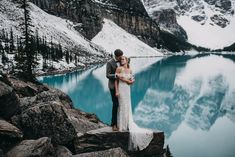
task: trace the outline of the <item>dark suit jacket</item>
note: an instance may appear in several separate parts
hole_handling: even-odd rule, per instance
[[[106,76],[109,80],[108,87],[111,89],[115,89],[115,82],[116,78],[115,73],[117,68],[117,64],[115,60],[113,59],[112,59],[107,63],[106,68]]]

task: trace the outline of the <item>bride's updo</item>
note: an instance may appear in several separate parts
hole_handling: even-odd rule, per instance
[[[126,57],[127,56],[123,56],[121,57],[125,58],[127,65],[128,68],[130,68],[130,58]]]

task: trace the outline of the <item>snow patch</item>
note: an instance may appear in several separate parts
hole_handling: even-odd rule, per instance
[[[132,56],[157,56],[155,55],[163,56],[163,54],[149,46],[141,41],[135,36],[131,34],[130,34],[118,26],[112,21],[104,18],[104,22],[102,30],[95,36],[92,40],[95,44],[100,45],[108,52],[111,54],[117,49],[121,49],[124,53],[124,55],[129,57]]]

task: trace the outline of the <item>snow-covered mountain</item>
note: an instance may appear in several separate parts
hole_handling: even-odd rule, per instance
[[[87,39],[78,32],[74,28],[78,23],[71,22],[70,20],[65,19],[49,14],[42,10],[34,4],[30,3],[30,16],[32,20],[33,29],[34,33],[37,29],[40,37],[46,36],[48,41],[52,38],[54,43],[59,44],[60,42],[64,49],[74,50],[74,53],[78,53],[80,61],[85,62],[93,62],[95,58],[92,58],[95,56],[97,60],[102,60],[107,54],[101,47],[93,43]],[[17,7],[17,5],[14,1],[2,0],[0,2],[0,30],[4,29],[9,32],[12,27],[15,36],[21,36],[21,33],[19,25],[23,16],[23,11]]]
[[[79,61],[83,64],[95,62],[104,60],[110,54],[116,49],[122,49],[127,56],[148,56],[161,55],[163,54],[146,44],[135,36],[129,33],[125,30],[113,22],[112,20],[104,19],[102,23],[102,29],[91,41],[82,35],[79,31],[74,28],[81,24],[80,23],[76,23],[64,18],[58,17],[54,15],[47,13],[34,4],[30,2],[30,15],[32,19],[32,23],[34,26],[33,31],[38,30],[39,36],[46,36],[49,42],[53,37],[53,42],[57,43],[61,43],[64,49],[68,49],[73,50],[74,53],[78,53]],[[4,29],[8,32],[12,28],[15,35],[21,36],[20,28],[19,27],[20,21],[23,16],[23,12],[17,6],[13,1],[1,0],[0,3],[0,30]],[[73,67],[76,65],[67,65],[64,60],[53,64],[60,69],[64,67]],[[39,70],[42,66],[42,60],[40,62]],[[11,60],[14,60],[14,56],[11,55]]]
[[[213,49],[220,48],[231,45],[235,42],[235,36],[231,35],[235,33],[235,15],[234,17],[235,1],[233,0],[192,0],[194,1],[188,0],[142,0],[145,7],[149,14],[152,18],[156,18],[155,15],[156,12],[165,10],[170,9],[175,11],[177,17],[177,21],[179,25],[183,27],[183,28],[187,33],[189,42],[196,45],[211,48]]]

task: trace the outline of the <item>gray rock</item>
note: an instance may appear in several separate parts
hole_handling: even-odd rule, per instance
[[[0,81],[0,109],[1,107],[0,113],[0,117],[5,118],[3,119],[8,119],[16,113],[19,109],[20,103],[18,98],[16,94],[10,86]]]
[[[20,98],[21,97],[28,97],[35,96],[37,93],[38,89],[36,85],[30,82],[25,82],[15,78],[9,78],[10,81],[14,89]]]
[[[73,156],[71,152],[70,153],[70,149],[69,151],[66,147],[62,146],[57,146],[56,148],[55,146],[56,156],[59,157],[72,157]]]
[[[160,26],[160,28],[167,30],[173,34],[180,39],[184,40],[182,41],[187,41],[188,37],[186,31],[177,23],[176,16],[177,16],[175,11],[172,9],[164,9],[160,10],[153,12],[151,16],[154,21]]]
[[[97,129],[102,127],[107,126],[101,122],[96,116],[96,115],[83,112],[79,111],[81,110],[72,109],[68,109],[67,111],[67,115],[69,116],[70,121],[73,125],[76,130],[77,133],[85,133],[91,130]]]
[[[103,150],[115,148],[120,147],[125,151],[127,152],[129,156],[161,156],[164,152],[164,148],[163,150],[164,144],[164,134],[165,133],[161,132],[154,133],[154,136],[148,147],[141,151],[131,151],[131,152],[128,150],[129,132],[113,132],[111,128],[110,127],[106,127],[99,129],[90,131],[83,135],[77,136],[74,142],[75,151],[77,154],[93,152],[98,151],[103,151]]]
[[[57,89],[47,87],[50,89],[46,91],[44,91],[40,93],[36,96],[36,100],[37,104],[38,102],[42,102],[55,101],[60,102],[64,105],[63,106],[69,109],[73,108],[73,104],[71,98],[67,95],[61,91]]]
[[[14,116],[13,120],[15,124],[21,128],[26,138],[37,138],[46,136],[51,138],[53,143],[58,144],[67,144],[71,142],[77,135],[77,133],[84,133],[90,130],[99,128],[104,125],[101,123],[95,123],[91,121],[83,115],[78,110],[65,108],[60,102],[53,101],[49,102],[43,102],[38,104],[34,104],[30,107],[22,112],[20,115]]]
[[[25,140],[21,142],[16,146],[9,151],[6,155],[6,157],[30,157],[34,156],[41,157],[53,157],[55,156],[55,152],[52,144],[50,138],[46,137],[42,137],[42,138],[35,140]]]
[[[4,157],[3,151],[0,149],[0,157]]]
[[[47,102],[31,105],[33,106],[29,108],[23,112],[19,115],[14,117],[12,120],[22,128],[22,132],[23,131],[26,138],[38,138],[46,136],[47,137],[51,137],[53,143],[60,144],[66,144],[73,139],[76,135],[76,131],[74,127],[70,121],[69,117],[67,114],[66,110],[60,102],[56,102],[55,101],[51,102]]]
[[[4,120],[0,119],[0,148],[4,150],[5,151],[16,144],[17,143],[22,140],[23,136],[23,134],[19,129],[8,122]]]
[[[107,150],[94,152],[79,154],[72,156],[75,157],[128,157],[128,154],[123,150],[119,147],[117,148],[109,149]]]

